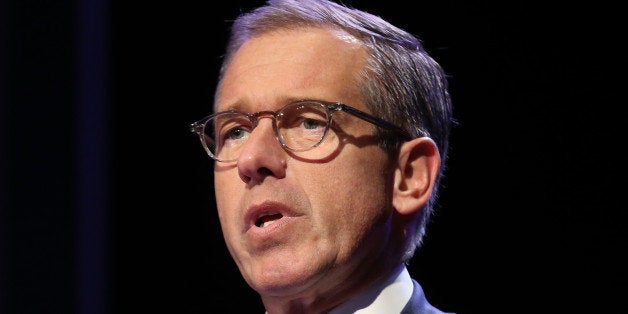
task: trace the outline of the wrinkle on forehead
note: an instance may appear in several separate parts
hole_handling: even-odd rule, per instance
[[[346,101],[360,95],[355,89],[357,74],[365,61],[366,53],[364,44],[357,38],[342,30],[332,28],[312,27],[303,27],[295,29],[280,29],[258,34],[250,38],[236,53],[219,87],[214,110],[230,107],[237,103],[244,105],[250,102],[279,105],[285,103],[286,99],[312,98],[331,101]]]

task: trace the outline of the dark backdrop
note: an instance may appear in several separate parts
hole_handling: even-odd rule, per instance
[[[215,80],[230,19],[263,1],[235,1],[228,3],[117,1],[113,0],[5,1],[0,6],[0,153],[0,313],[193,313],[264,312],[257,295],[246,287],[225,249],[213,203],[211,164],[187,126],[210,112]],[[626,210],[619,203],[624,186],[620,166],[623,142],[622,95],[623,60],[617,51],[624,37],[617,10],[602,2],[583,4],[530,1],[426,1],[410,5],[402,1],[344,1],[349,4],[370,11],[419,36],[449,74],[457,124],[453,131],[449,167],[439,205],[425,242],[410,265],[410,273],[422,283],[431,302],[441,309],[463,313],[594,310],[598,312],[626,310],[625,230]]]

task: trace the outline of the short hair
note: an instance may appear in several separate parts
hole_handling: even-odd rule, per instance
[[[305,27],[316,27],[342,30],[360,40],[366,48],[368,56],[366,66],[359,74],[359,88],[373,114],[394,123],[410,133],[414,137],[427,136],[433,139],[438,147],[441,158],[441,166],[430,198],[419,214],[416,223],[416,228],[410,237],[403,260],[408,261],[414,253],[415,249],[421,245],[425,230],[435,206],[439,187],[445,168],[449,146],[449,137],[453,121],[451,101],[446,74],[442,68],[426,51],[418,38],[375,15],[326,0],[268,0],[266,4],[240,16],[233,22],[224,60],[220,71],[219,86],[237,50],[251,37],[279,29],[291,29]],[[379,129],[380,146],[392,153],[396,153],[400,143],[399,139]]]

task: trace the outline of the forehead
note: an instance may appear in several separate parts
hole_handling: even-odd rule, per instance
[[[358,83],[366,61],[366,51],[363,44],[350,35],[342,31],[319,28],[308,27],[286,30],[279,30],[261,34],[251,38],[237,51],[219,87],[216,100],[216,111],[224,110],[234,107],[251,110],[272,110],[290,101],[298,99],[318,99],[330,101],[341,101],[352,104],[363,103],[359,92]]]

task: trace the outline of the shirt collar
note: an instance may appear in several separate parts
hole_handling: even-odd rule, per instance
[[[401,264],[389,277],[385,278],[368,289],[330,311],[329,314],[351,313],[360,314],[387,313],[401,312],[412,296],[413,290],[413,285],[412,280],[405,265]]]

